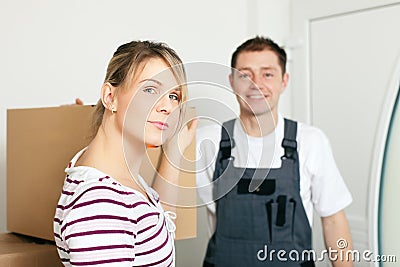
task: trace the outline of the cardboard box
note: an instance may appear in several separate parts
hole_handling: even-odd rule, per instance
[[[47,243],[42,242],[38,243],[34,240],[30,238],[9,233],[2,233],[0,236],[0,267],[24,267],[28,266],[33,267],[59,267],[63,266],[59,258],[55,245]]]
[[[7,110],[7,229],[12,232],[53,241],[53,218],[65,177],[64,169],[69,161],[76,153],[90,142],[90,132],[91,118],[94,106],[63,106],[59,107],[24,109],[13,109]],[[188,208],[182,207],[177,209],[177,223],[176,239],[192,238],[196,236],[196,211],[194,207]],[[150,158],[149,162],[145,162],[142,167],[143,175],[148,181],[154,176],[160,153],[160,149],[150,149],[149,154]],[[195,188],[195,172],[181,172],[180,183],[185,186]],[[185,153],[187,157],[194,160],[195,156],[195,143],[194,141]],[[189,199],[196,199],[195,190],[192,190],[193,194],[185,197]],[[194,163],[189,168],[195,169]]]

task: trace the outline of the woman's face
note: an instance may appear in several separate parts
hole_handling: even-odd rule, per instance
[[[124,117],[118,118],[122,123],[123,129],[124,141],[131,142],[141,141],[150,146],[160,146],[170,137],[177,132],[180,116],[180,104],[182,96],[180,89],[171,69],[161,58],[150,58],[144,65],[144,67],[140,74],[136,76],[129,89],[118,94],[118,110],[117,114]]]

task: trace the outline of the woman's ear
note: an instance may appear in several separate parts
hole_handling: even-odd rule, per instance
[[[108,82],[103,84],[101,94],[101,99],[104,107],[112,113],[116,112],[117,111],[116,107],[117,105],[116,101],[117,98],[115,97],[117,88],[113,86],[109,83]]]

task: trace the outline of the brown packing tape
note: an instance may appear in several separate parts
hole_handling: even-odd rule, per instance
[[[24,267],[28,266],[33,267],[54,267],[63,266],[59,258],[55,245],[49,244],[36,243],[31,239],[10,233],[0,233],[0,267]]]
[[[13,109],[7,110],[7,229],[12,232],[49,240],[53,240],[53,219],[55,210],[61,191],[65,175],[64,170],[72,156],[89,143],[91,117],[94,107],[90,106],[64,106],[60,107],[23,109]],[[177,239],[191,238],[196,236],[196,208],[177,208],[177,226],[176,235]],[[180,183],[195,188],[195,177],[194,172],[182,172],[180,176]],[[146,162],[141,170],[148,173],[142,175],[149,178],[154,177],[154,168]],[[195,159],[195,142],[193,142],[185,153],[190,159]],[[159,151],[149,152],[151,162],[158,162]],[[195,194],[188,198],[195,199]]]

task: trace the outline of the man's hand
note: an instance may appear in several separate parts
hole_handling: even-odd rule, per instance
[[[75,105],[84,105],[83,101],[79,98],[76,98],[75,101]]]

